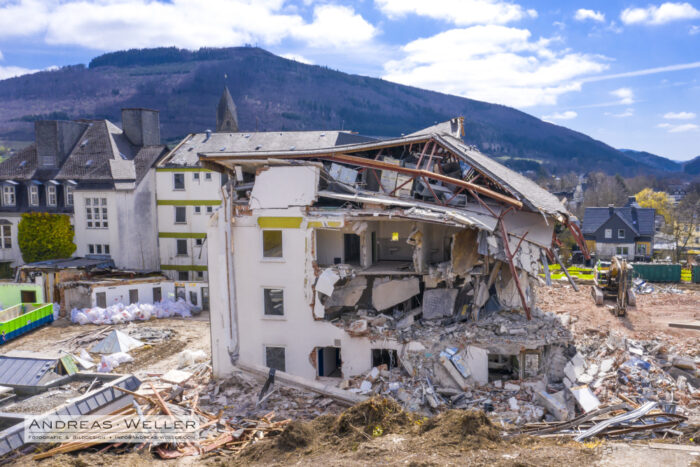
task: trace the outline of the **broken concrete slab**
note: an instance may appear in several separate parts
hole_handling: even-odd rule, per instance
[[[379,311],[385,310],[406,301],[420,293],[420,280],[416,277],[406,278],[408,279],[397,280],[375,281],[372,292],[372,304],[375,309]]]
[[[427,320],[440,319],[444,317],[448,317],[453,315],[455,303],[457,297],[458,291],[457,289],[429,289],[424,291],[423,296],[423,304],[422,308],[423,314],[423,318]]]
[[[347,284],[341,287],[335,287],[325,305],[326,308],[343,307],[351,307],[356,306],[367,286],[367,278],[364,276],[356,276],[350,280]]]
[[[478,230],[474,229],[464,229],[453,235],[453,239],[451,251],[452,265],[453,274],[464,275],[470,272],[477,263],[479,255],[477,250]]]
[[[539,401],[547,410],[551,414],[559,421],[564,421],[569,419],[569,412],[565,403],[558,397],[554,394],[550,394],[545,391],[537,391],[535,394],[535,399]]]
[[[678,368],[689,370],[694,370],[698,367],[695,362],[692,358],[686,358],[678,356],[674,356],[672,360],[672,365]]]
[[[181,385],[190,379],[194,374],[189,372],[173,369],[162,375],[160,379],[163,381],[174,384]]]
[[[570,388],[570,390],[579,405],[585,412],[589,412],[596,409],[600,406],[600,402],[590,389],[585,385],[574,387]]]
[[[367,335],[369,331],[368,328],[368,322],[365,318],[360,320],[357,320],[352,323],[347,330],[349,335],[357,337]]]
[[[465,350],[462,354],[462,359],[465,365],[470,371],[472,380],[479,385],[484,385],[488,384],[488,356],[489,352],[487,350],[473,346],[467,346]]]
[[[326,295],[331,296],[334,290],[334,286],[340,279],[340,275],[334,270],[329,268],[324,270],[319,276],[315,286],[316,291],[322,293]]]
[[[459,388],[465,391],[469,388],[468,380],[460,374],[460,373],[449,358],[445,356],[440,356],[440,362],[447,371]]]

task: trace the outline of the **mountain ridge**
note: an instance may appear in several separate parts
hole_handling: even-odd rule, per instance
[[[398,84],[380,79],[345,73],[317,65],[309,65],[286,59],[255,47],[205,48],[193,51],[172,48],[136,49],[104,54],[92,59],[88,65],[74,65],[0,81],[0,101],[4,110],[0,118],[0,136],[9,139],[32,139],[32,121],[45,115],[59,115],[74,118],[107,118],[118,123],[120,107],[148,107],[160,110],[162,135],[173,141],[189,133],[215,127],[215,108],[224,85],[228,85],[238,108],[240,125],[242,131],[271,130],[349,129],[372,136],[394,136],[409,133],[456,116],[465,116],[466,143],[475,145],[486,154],[501,158],[509,165],[523,169],[540,167],[551,173],[601,171],[609,173],[676,173],[676,161],[640,151],[620,151],[579,132],[541,120],[517,109]]]

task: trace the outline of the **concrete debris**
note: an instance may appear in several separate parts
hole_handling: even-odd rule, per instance
[[[375,309],[380,311],[390,308],[406,301],[420,293],[420,283],[417,277],[398,280],[375,280],[372,292],[372,304]]]
[[[427,320],[433,320],[448,317],[453,315],[456,300],[458,292],[458,289],[427,289],[423,294],[423,307],[422,305],[423,318]]]
[[[598,399],[588,387],[589,386],[578,386],[580,387],[569,388],[581,408],[586,412],[589,412],[596,409],[600,406],[600,402]]]

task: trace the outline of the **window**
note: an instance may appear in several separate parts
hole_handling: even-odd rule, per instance
[[[189,294],[190,302],[193,306],[197,306],[198,304],[198,299],[197,292],[195,291],[190,291]]]
[[[266,288],[263,289],[264,297],[264,314],[267,316],[284,316],[283,293],[283,289],[270,289]]]
[[[9,249],[12,247],[11,232],[11,226],[9,225],[3,225],[1,231],[2,236],[1,241],[3,250],[4,249]]]
[[[209,215],[210,214],[213,212],[213,206],[208,206],[206,207],[206,211]]]
[[[70,185],[65,185],[65,205],[68,206],[73,206],[74,202],[74,188]]]
[[[174,190],[184,190],[185,188],[185,177],[183,173],[174,173],[173,176]]]
[[[104,292],[98,292],[95,294],[96,298],[96,304],[97,306],[102,308],[106,308],[106,293]]]
[[[647,245],[645,244],[637,244],[637,255],[644,256],[646,256],[647,252]]]
[[[38,206],[39,204],[39,190],[38,186],[32,184],[29,188],[29,204],[32,206]]]
[[[186,207],[184,206],[176,206],[175,209],[175,223],[186,223]]]
[[[177,255],[180,256],[187,256],[188,254],[187,241],[186,239],[177,239],[176,242]]]
[[[628,247],[616,247],[616,255],[628,256]]]
[[[15,186],[4,185],[3,188],[3,205],[8,206],[15,206],[16,202],[15,191]]]
[[[93,244],[89,244],[88,246],[88,250],[89,254],[93,254],[95,253],[95,249]]]
[[[624,239],[625,237],[625,230],[623,229],[618,229],[618,239]]]
[[[205,312],[209,310],[209,288],[207,287],[203,287],[201,288],[202,298],[202,308]]]
[[[605,233],[604,234],[606,239],[611,239],[612,237],[612,229],[605,229]]]
[[[130,289],[129,292],[129,303],[131,304],[138,303],[138,289]]]
[[[194,240],[196,241],[195,242],[196,246],[202,246],[203,244],[203,239],[199,238]]]
[[[107,198],[85,198],[86,214],[86,224],[87,228],[108,228],[108,221]]]
[[[154,287],[153,290],[153,303],[157,303],[161,301],[162,299],[162,291],[161,287]]]
[[[196,275],[198,279],[203,279],[204,277],[204,272],[202,271],[198,271],[197,270]]]
[[[285,371],[286,367],[285,362],[285,347],[277,347],[265,346],[265,363],[267,367],[272,368],[281,371]]]
[[[195,181],[199,181],[200,179],[200,174],[198,172],[194,172],[196,173],[193,173],[193,178]]]
[[[56,186],[54,185],[47,185],[46,189],[47,191],[47,205],[50,206],[56,206],[57,204],[57,193]]]
[[[97,254],[102,254],[103,249],[101,244],[97,244],[96,246],[95,244],[95,249]]]
[[[208,173],[205,173],[205,180],[207,181],[211,181],[212,179],[212,174],[210,172],[206,172]]]
[[[104,244],[106,245],[103,245],[104,249],[104,253],[107,255],[111,254],[110,253],[110,246],[108,244]]]
[[[185,287],[179,286],[175,288],[175,294],[176,300],[180,299],[185,300],[186,295],[185,294]],[[181,280],[187,280],[188,278],[188,272],[186,271],[179,271],[179,279]],[[183,278],[184,275],[184,279]]]
[[[282,230],[266,230],[262,232],[263,236],[263,257],[268,258],[283,258],[282,239]]]
[[[108,244],[88,244],[88,250],[89,254],[103,254],[109,255],[110,253],[110,248]]]
[[[194,214],[200,214],[201,212],[201,206],[195,206],[194,209]]]

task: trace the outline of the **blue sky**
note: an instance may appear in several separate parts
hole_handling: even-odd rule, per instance
[[[699,2],[593,1],[586,2],[471,0],[360,0],[353,2],[305,0],[0,0],[0,79],[57,66],[86,62],[102,52],[135,47],[176,46],[193,49],[205,46],[219,47],[252,44],[300,61],[509,106],[600,139],[615,147],[643,150],[682,161],[700,155],[700,6]]]

